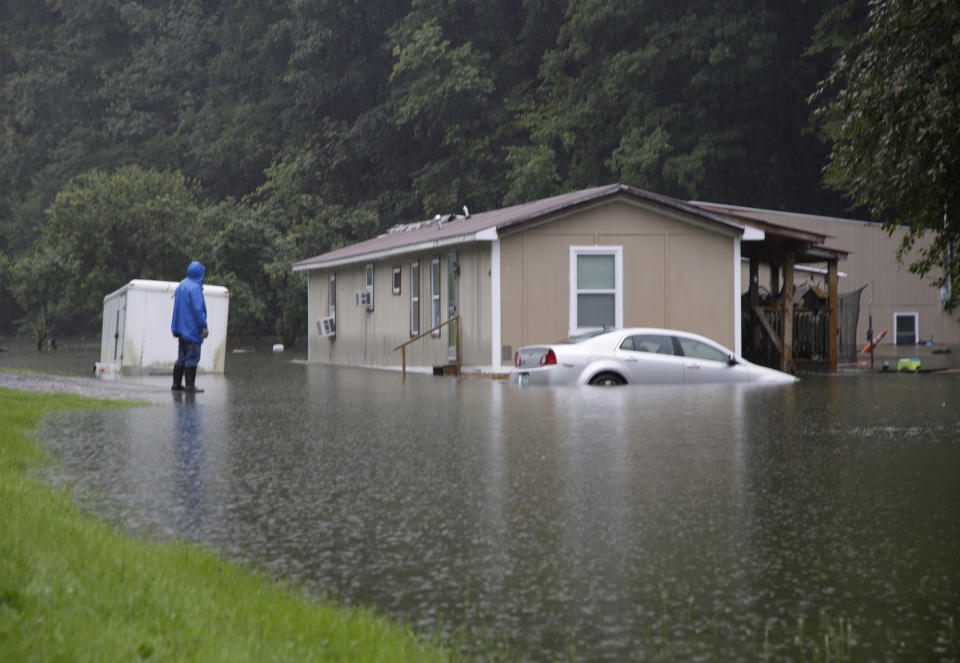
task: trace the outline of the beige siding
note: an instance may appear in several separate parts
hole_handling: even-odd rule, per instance
[[[734,348],[734,324],[740,324],[734,318],[735,295],[732,280],[734,261],[733,245],[730,239],[716,235],[698,234],[678,234],[670,236],[667,298],[669,315],[664,326],[695,332],[714,339],[730,348]]]
[[[502,344],[513,350],[522,345],[556,340],[570,334],[570,249],[574,246],[620,246],[623,252],[623,326],[663,326],[701,333],[731,347],[735,345],[733,268],[735,252],[735,238],[677,219],[673,219],[630,203],[616,202],[570,214],[564,218],[503,237],[501,251]]]
[[[402,353],[393,349],[411,339],[411,314],[410,265],[416,259],[420,264],[420,332],[430,329],[431,294],[430,289],[430,265],[432,259],[439,258],[441,273],[441,321],[447,320],[447,257],[449,250],[445,248],[430,253],[402,256],[374,262],[374,311],[355,306],[355,293],[363,290],[365,283],[365,263],[341,266],[331,270],[314,270],[309,273],[308,317],[308,356],[311,361],[340,364],[375,366],[401,366]],[[489,366],[491,353],[490,276],[490,247],[486,243],[452,248],[459,251],[460,279],[461,351],[463,366]],[[439,337],[428,337],[407,346],[407,367],[432,367],[447,364],[448,331],[445,327]],[[317,320],[328,315],[328,285],[331,272],[336,274],[337,301],[336,318],[337,334],[335,339],[321,337],[316,326]],[[394,266],[401,268],[401,290],[398,296],[392,291]]]

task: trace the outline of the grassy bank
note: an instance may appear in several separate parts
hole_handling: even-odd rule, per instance
[[[78,510],[66,492],[53,489],[35,476],[47,458],[29,435],[44,415],[53,411],[117,406],[106,402],[66,395],[38,394],[0,389],[0,661],[136,661],[446,661],[454,656],[417,638],[410,630],[363,611],[310,602],[294,588],[285,588],[246,568],[229,563],[196,546],[179,543],[159,545],[126,536]]]

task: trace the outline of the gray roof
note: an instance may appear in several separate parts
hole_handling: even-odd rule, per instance
[[[559,195],[527,203],[470,215],[440,215],[428,220],[395,226],[385,233],[374,238],[301,261],[292,266],[295,271],[317,269],[377,259],[388,256],[414,252],[471,241],[489,241],[497,238],[503,231],[543,222],[585,206],[618,198],[630,200],[687,217],[690,221],[704,223],[719,230],[738,235],[743,233],[743,226],[726,217],[676,199],[620,184],[613,184]]]

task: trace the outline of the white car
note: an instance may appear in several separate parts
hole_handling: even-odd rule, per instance
[[[711,340],[695,334],[675,330],[651,328],[630,328],[589,332],[554,344],[523,346],[516,353],[512,377],[519,385],[538,384],[602,385],[645,384],[684,384],[750,382],[757,383],[793,383],[797,378],[786,373],[754,364]]]

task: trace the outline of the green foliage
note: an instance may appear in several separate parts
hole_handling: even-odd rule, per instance
[[[680,197],[714,198],[748,204],[809,210],[809,195],[818,189],[814,144],[796,128],[803,125],[803,81],[812,86],[817,78],[800,54],[819,17],[818,5],[784,7],[731,1],[692,1],[671,4],[570,2],[555,47],[544,54],[540,74],[543,81],[526,106],[534,110],[521,118],[532,142],[543,147],[538,154],[554,153],[563,190],[619,181]],[[513,165],[511,176],[523,178],[528,161]]]
[[[419,15],[413,13],[390,32],[395,63],[390,76],[391,90],[389,101],[392,122],[405,130],[422,150],[429,150],[433,156],[413,173],[413,186],[428,211],[456,210],[484,189],[485,175],[496,171],[497,147],[491,139],[483,116],[492,109],[490,97],[495,88],[489,72],[489,56],[477,51],[470,41],[454,46],[445,38],[436,17],[421,23]]]
[[[39,245],[32,253],[23,255],[11,262],[0,255],[0,274],[9,285],[11,293],[22,310],[26,312],[23,318],[16,321],[18,329],[21,333],[29,334],[36,342],[38,350],[42,349],[44,342],[51,338],[56,328],[64,319],[64,314],[67,308],[67,296],[64,285],[76,274],[76,268],[49,246]]]
[[[111,173],[95,170],[78,176],[59,193],[48,211],[48,219],[41,242],[71,267],[71,277],[62,283],[70,314],[78,316],[85,328],[96,328],[104,295],[117,289],[133,278],[176,280],[180,279],[195,252],[197,204],[194,190],[181,173],[146,170],[130,165]]]
[[[811,0],[801,3],[754,3],[737,0],[612,3],[577,0],[376,0],[362,2],[283,0],[143,3],[138,0],[8,0],[0,9],[0,248],[15,262],[41,240],[76,269],[63,319],[90,327],[101,297],[131,277],[178,278],[187,258],[201,258],[209,268],[209,279],[231,288],[233,333],[290,335],[305,326],[302,278],[286,270],[295,261],[367,237],[397,223],[449,212],[490,209],[615,180],[672,195],[827,214],[842,210],[839,196],[822,188],[818,173],[827,150],[806,131],[809,112],[804,100],[857,19],[860,0]],[[169,199],[138,188],[142,178],[178,177]],[[0,282],[0,301],[10,300],[10,285]]]
[[[960,40],[960,5],[946,0],[871,2],[867,29],[848,47],[815,93],[825,132],[833,144],[825,178],[828,184],[846,193],[857,204],[867,207],[874,218],[882,219],[889,232],[901,227],[907,230],[899,252],[902,260],[928,232],[933,239],[911,257],[910,270],[922,276],[933,272],[935,287],[951,286],[953,296],[944,303],[952,311],[960,301],[960,186],[960,58],[956,58]]]

